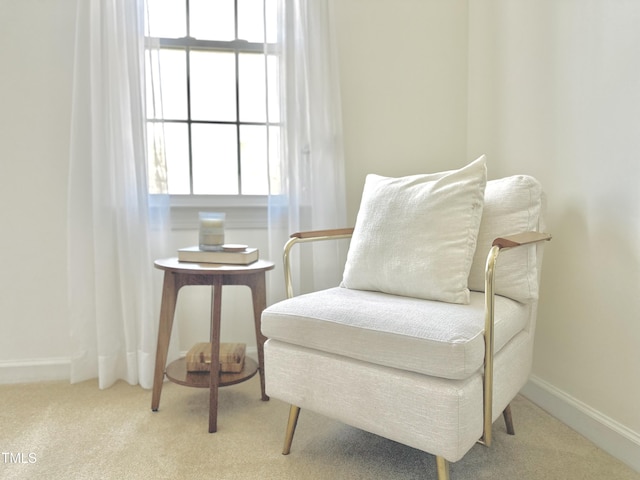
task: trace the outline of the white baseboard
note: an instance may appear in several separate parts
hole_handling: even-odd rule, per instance
[[[626,464],[633,469],[640,472],[640,434],[628,428],[545,381],[535,376],[531,376],[530,380],[521,391],[522,395],[588,439],[600,448]]]
[[[0,384],[8,384],[31,383],[47,381],[66,380],[70,380],[70,365],[71,363],[69,358],[43,358],[41,359],[29,359],[17,361],[0,361]]]

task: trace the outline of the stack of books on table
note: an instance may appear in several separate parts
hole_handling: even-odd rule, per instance
[[[217,251],[208,251],[202,250],[197,246],[182,248],[178,250],[178,260],[182,262],[203,263],[229,264],[236,265],[247,265],[259,260],[259,252],[257,248],[235,245],[224,245],[223,250]]]

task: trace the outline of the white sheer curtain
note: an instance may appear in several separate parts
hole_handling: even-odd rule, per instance
[[[148,388],[152,385],[157,329],[158,289],[154,284],[152,241],[163,239],[163,207],[155,209],[156,216],[150,213],[145,147],[144,76],[144,0],[83,0],[78,2],[72,120],[72,130],[68,193],[68,272],[70,320],[72,347],[71,381],[76,382],[98,377],[100,388],[106,388],[119,379]]]
[[[280,262],[283,247],[290,233],[298,231],[346,227],[346,210],[341,105],[338,71],[338,61],[329,0],[281,0],[279,12],[279,41],[282,51],[280,67],[281,117],[283,125],[280,171],[282,191],[271,194],[269,205],[269,242],[271,259]],[[297,290],[307,291],[338,285],[347,248],[343,242],[321,242],[312,246],[303,246],[296,265],[304,264],[303,271],[313,275],[293,276],[298,280]],[[271,301],[284,297],[282,275],[273,275],[270,290]]]

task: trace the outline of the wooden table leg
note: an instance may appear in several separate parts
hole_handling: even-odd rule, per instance
[[[219,389],[220,371],[219,355],[220,347],[221,313],[222,293],[222,285],[223,283],[221,275],[213,278],[212,292],[211,313],[211,329],[210,333],[211,351],[210,390],[209,423],[209,433],[213,433],[217,431],[218,387]]]
[[[154,412],[158,410],[166,365],[169,344],[174,317],[178,291],[180,287],[176,280],[176,274],[169,272],[165,272],[163,285],[157,345],[153,387],[151,408]]]
[[[261,386],[261,399],[268,402],[269,398],[266,394],[265,387],[264,360],[264,345],[266,338],[261,331],[261,316],[263,311],[266,307],[266,291],[265,272],[252,275],[251,280],[247,282],[251,288],[254,314],[254,320],[258,357],[259,371]]]

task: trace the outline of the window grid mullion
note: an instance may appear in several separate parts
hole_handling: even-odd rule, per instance
[[[187,92],[187,127],[188,149],[188,160],[189,182],[189,191],[192,196],[194,193],[194,182],[193,165],[192,126],[191,103],[191,49],[188,45],[185,49],[186,58]],[[190,37],[190,0],[186,0],[186,28],[187,38]]]
[[[191,0],[185,0],[186,22],[186,36],[181,38],[155,38],[161,48],[176,49],[184,51],[186,56],[186,84],[187,116],[186,120],[178,119],[163,119],[164,122],[180,124],[186,124],[187,128],[188,152],[187,151],[188,163],[189,189],[191,195],[197,195],[194,191],[194,167],[193,126],[198,124],[209,125],[234,125],[236,130],[237,174],[237,190],[239,195],[243,195],[242,180],[242,153],[241,130],[243,125],[250,125],[267,126],[269,122],[241,121],[240,105],[241,101],[240,83],[240,63],[241,53],[260,53],[265,54],[265,68],[266,66],[266,49],[270,51],[275,45],[260,44],[239,39],[239,0],[234,0],[234,29],[235,39],[231,41],[205,40],[199,40],[191,37],[190,24]],[[225,51],[234,54],[235,62],[235,103],[236,117],[235,121],[197,120],[192,119],[191,86],[192,79],[191,64],[191,53],[196,50]],[[263,2],[263,17],[265,14],[265,7]]]
[[[234,52],[235,60],[235,72],[236,106],[236,143],[237,159],[236,157],[237,165],[236,164],[237,172],[237,183],[238,193],[242,195],[242,179],[241,156],[240,120],[240,94],[239,71],[239,67],[240,59],[239,52],[236,48]],[[239,33],[238,4],[238,0],[234,0],[234,24],[235,40],[238,40]]]
[[[239,70],[239,60],[240,62],[239,52],[235,52],[235,60],[236,96],[236,121],[237,161],[238,187],[238,193],[242,195],[242,178],[241,155],[241,148],[240,125],[240,93]]]

